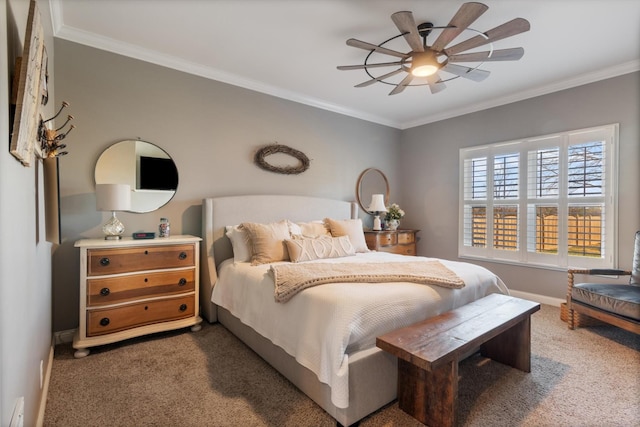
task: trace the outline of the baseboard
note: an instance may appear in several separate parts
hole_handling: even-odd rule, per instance
[[[47,400],[48,396],[48,389],[50,381],[51,375],[54,356],[55,340],[52,340],[51,348],[50,348],[46,370],[44,374],[42,391],[40,398],[40,402],[38,410],[36,423],[36,427],[41,427],[43,426]]]
[[[525,292],[513,290],[510,290],[510,295],[516,297],[533,301],[543,304],[545,304],[553,306],[560,307],[561,303],[567,302],[565,299],[556,298],[543,295]]]
[[[69,343],[73,341],[73,338],[76,332],[76,329],[70,329],[72,330],[67,330],[55,332],[54,335],[54,345],[57,345],[65,343]]]

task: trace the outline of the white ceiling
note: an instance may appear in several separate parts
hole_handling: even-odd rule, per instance
[[[433,96],[426,86],[409,87],[399,94],[388,96],[392,86],[377,83],[366,88],[353,88],[357,84],[370,79],[363,70],[339,71],[335,66],[362,64],[368,51],[346,46],[345,41],[351,37],[377,45],[399,33],[389,16],[399,10],[411,10],[417,23],[429,21],[438,26],[446,26],[464,0],[129,0],[92,1],[81,0],[50,0],[55,36],[246,88],[374,122],[403,129],[640,70],[640,0],[484,0],[489,9],[470,26],[476,30],[486,31],[517,17],[526,18],[532,26],[530,31],[494,43],[494,49],[523,47],[526,53],[520,61],[488,62],[480,67],[491,72],[489,78],[480,83],[460,78],[447,83],[447,89]],[[391,48],[407,52],[411,50],[401,36]],[[457,41],[476,35],[466,30]],[[393,57],[383,56],[380,61],[394,61]]]

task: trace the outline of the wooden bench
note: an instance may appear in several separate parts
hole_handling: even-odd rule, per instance
[[[455,425],[458,389],[458,362],[478,348],[484,356],[526,372],[530,372],[530,315],[540,309],[539,303],[499,294],[492,294],[486,297],[440,315],[391,332],[377,338],[377,346],[398,358],[398,397],[399,407],[424,424],[434,427]]]

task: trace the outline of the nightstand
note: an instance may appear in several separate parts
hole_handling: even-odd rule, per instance
[[[202,320],[199,314],[199,249],[201,238],[185,235],[145,240],[126,238],[119,240],[87,239],[79,240],[74,245],[80,249],[80,303],[79,326],[73,340],[76,359],[90,354],[88,347],[106,344],[151,333],[189,327],[194,331],[200,330]]]
[[[389,252],[398,254],[415,256],[417,252],[416,249],[417,234],[419,230],[400,229],[396,230],[387,230],[377,231],[365,230],[364,232],[367,245],[370,250]]]

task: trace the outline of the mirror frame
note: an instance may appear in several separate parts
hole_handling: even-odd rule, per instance
[[[101,152],[96,162],[94,170],[94,180],[95,184],[109,183],[115,183],[128,184],[132,186],[132,208],[127,212],[138,213],[145,213],[152,212],[166,205],[175,197],[179,184],[179,174],[176,163],[167,151],[153,143],[137,139],[130,139],[117,142],[109,146]],[[164,156],[158,155],[159,158],[166,158],[171,160],[176,171],[176,188],[172,190],[148,190],[136,189],[136,184],[139,180],[140,172],[139,170],[140,164],[139,158],[146,153],[140,153],[136,146],[138,144],[148,144],[150,150],[157,153],[162,152]],[[119,146],[126,151],[131,151],[127,157],[133,156],[133,159],[123,159],[121,156],[117,158],[122,160],[119,168],[105,168],[108,157],[104,154]],[[133,144],[133,147],[129,148],[125,145],[119,144]],[[126,160],[129,163],[128,167],[124,164]],[[107,176],[111,173],[116,173],[116,175]],[[112,151],[111,156],[117,153]],[[103,163],[101,168],[101,159]],[[152,153],[150,157],[154,157]]]
[[[365,206],[362,200],[362,184],[366,175],[369,174],[377,173],[381,176],[384,181],[386,188],[384,194],[385,195],[384,199],[385,205],[389,205],[390,189],[388,180],[384,173],[380,170],[376,168],[366,168],[359,176],[356,185],[356,198],[359,205],[364,211],[370,215],[374,215],[373,212],[368,211],[368,206]]]

